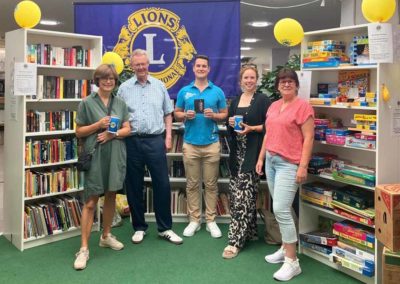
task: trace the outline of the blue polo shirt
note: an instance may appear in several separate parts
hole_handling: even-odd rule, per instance
[[[207,87],[201,92],[194,84],[194,82],[182,88],[179,92],[177,98],[176,107],[183,109],[185,111],[190,110],[194,110],[194,99],[204,99],[204,109],[210,108],[217,113],[222,109],[226,109],[226,102],[224,93],[221,88],[218,87],[209,81]],[[197,113],[194,119],[185,121],[184,142],[195,145],[208,145],[219,141],[218,127],[216,122],[212,119],[204,117],[204,114]]]

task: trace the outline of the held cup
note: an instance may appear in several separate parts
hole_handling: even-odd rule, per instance
[[[119,128],[119,124],[120,120],[119,117],[111,116],[110,119],[110,123],[108,128],[108,132],[115,134]]]
[[[237,131],[241,131],[243,130],[243,126],[241,124],[243,121],[243,116],[241,115],[235,115],[234,118],[234,130]]]

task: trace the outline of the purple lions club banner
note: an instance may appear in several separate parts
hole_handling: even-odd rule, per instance
[[[180,89],[194,80],[192,68],[195,54],[203,54],[209,56],[211,68],[209,79],[224,90],[227,97],[237,96],[238,87],[237,79],[240,67],[240,0],[220,1],[198,1],[143,3],[74,3],[75,23],[75,32],[103,36],[104,51],[113,51],[119,54],[124,61],[125,67],[130,69],[130,55],[133,50],[139,48],[146,50],[149,56],[150,62],[149,70],[152,75],[163,81],[169,91],[171,98],[175,98]]]

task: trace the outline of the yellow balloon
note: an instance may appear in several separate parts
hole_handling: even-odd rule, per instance
[[[383,101],[388,102],[390,99],[391,98],[390,93],[388,89],[384,83],[382,86],[381,93],[382,93],[382,97]]]
[[[20,27],[25,28],[32,28],[36,26],[39,22],[41,18],[41,12],[40,8],[35,2],[31,1],[22,1],[16,5],[14,12],[14,17],[16,22]]]
[[[119,54],[118,54],[114,52],[107,52],[103,55],[102,59],[102,63],[106,64],[110,64],[113,65],[117,73],[119,74],[123,71],[124,67],[124,64],[122,59]]]
[[[370,22],[386,22],[392,17],[395,12],[396,8],[396,1],[394,0],[363,0],[362,3],[362,11],[364,18]]]
[[[294,46],[300,43],[302,40],[304,36],[304,32],[303,28],[299,22],[293,19],[289,18],[285,18],[280,20],[275,24],[274,29],[274,35],[277,41],[281,44],[287,46]]]

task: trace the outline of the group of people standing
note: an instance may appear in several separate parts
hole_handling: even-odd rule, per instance
[[[165,85],[149,74],[149,58],[144,50],[137,49],[131,53],[131,66],[135,75],[120,86],[116,95],[112,92],[119,77],[112,65],[101,65],[95,70],[94,77],[98,90],[81,103],[78,110],[76,136],[85,139],[84,148],[88,150],[95,149],[90,170],[85,173],[85,203],[82,211],[81,226],[82,231],[81,246],[74,263],[75,270],[84,269],[89,259],[88,241],[93,223],[94,213],[99,196],[104,194],[103,229],[99,245],[116,250],[122,250],[124,245],[110,233],[115,206],[115,193],[125,185],[131,216],[133,230],[132,243],[139,244],[144,240],[148,226],[145,220],[145,208],[143,194],[145,167],[149,170],[152,180],[154,209],[159,236],[175,244],[183,244],[183,239],[172,230],[171,196],[166,153],[172,146],[172,112],[177,121],[184,121],[183,159],[186,177],[186,193],[189,222],[182,235],[189,238],[201,229],[201,201],[200,183],[204,183],[204,194],[206,229],[213,238],[220,238],[222,234],[215,220],[218,195],[218,182],[220,157],[220,145],[218,131],[218,123],[226,122],[230,149],[229,161],[230,175],[229,191],[231,220],[228,233],[228,245],[223,251],[222,256],[227,259],[236,257],[247,241],[257,239],[256,199],[264,162],[268,185],[273,201],[273,209],[280,227],[283,243],[279,251],[265,257],[266,261],[272,263],[284,262],[282,266],[274,275],[275,279],[283,281],[289,280],[301,272],[296,253],[297,234],[290,210],[299,183],[305,181],[313,140],[313,110],[308,103],[297,97],[299,83],[296,72],[285,68],[277,75],[276,86],[283,98],[271,104],[266,95],[256,92],[258,73],[254,66],[246,65],[242,67],[239,76],[242,93],[233,100],[228,109],[223,91],[209,80],[210,62],[207,56],[199,55],[195,58],[193,68],[195,81],[179,90],[174,110]],[[114,134],[107,131],[111,116],[119,116],[122,127]],[[234,118],[237,114],[243,116],[242,131],[234,130]]]

